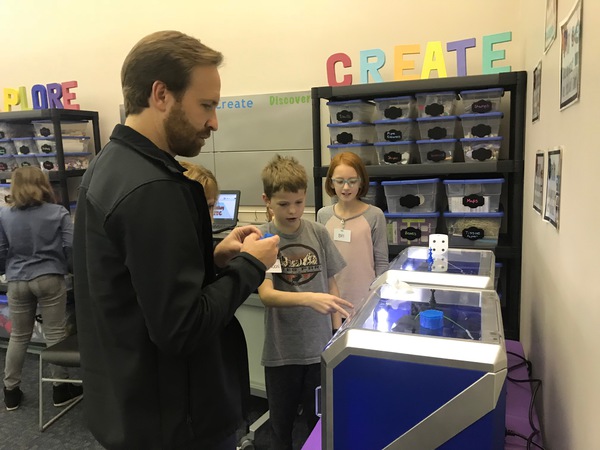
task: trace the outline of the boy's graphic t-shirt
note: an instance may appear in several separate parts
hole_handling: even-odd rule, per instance
[[[291,244],[281,248],[278,257],[279,257],[282,271],[279,277],[282,281],[292,286],[300,286],[308,283],[316,277],[322,270],[322,264],[320,263],[318,253],[312,248],[306,245],[300,244]]]
[[[265,278],[272,279],[275,289],[290,292],[329,292],[328,279],[344,268],[345,262],[330,237],[325,227],[318,223],[302,220],[297,232],[290,235],[280,233],[271,222],[259,227],[261,231],[279,235],[280,239],[278,257],[281,264],[281,273],[267,273]],[[309,307],[265,307],[265,340],[262,359],[262,364],[266,366],[278,366],[296,364],[304,365],[318,363],[322,352],[332,335],[332,324],[330,315],[321,314]]]

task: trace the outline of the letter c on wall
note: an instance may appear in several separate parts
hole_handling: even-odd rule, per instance
[[[343,68],[348,68],[352,67],[351,59],[347,54],[343,53],[335,53],[328,58],[327,63],[327,77],[329,86],[344,86],[352,84],[352,74],[345,74],[342,81],[338,82],[336,78],[335,67],[337,63],[342,63]]]

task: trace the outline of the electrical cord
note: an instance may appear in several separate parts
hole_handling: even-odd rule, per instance
[[[542,450],[546,450],[541,446],[535,442],[531,441],[531,436],[529,437],[509,429],[506,429],[506,435],[509,436],[513,436],[518,437],[526,441],[527,441],[527,448],[530,449],[532,444],[533,445]]]
[[[522,360],[522,361],[519,365],[513,366],[509,369],[509,370],[517,368],[525,364],[527,365],[527,369],[528,375],[530,378],[532,374],[532,365],[531,361],[530,361],[521,355],[517,353],[509,351],[507,351],[507,354],[509,354],[518,358]]]
[[[533,420],[533,414],[536,396],[542,384],[542,379],[532,378],[532,362],[520,355],[511,351],[507,351],[507,353],[520,359],[522,361],[512,366],[508,367],[507,373],[525,365],[526,365],[529,378],[527,379],[517,379],[507,376],[507,380],[516,383],[530,383],[532,387],[532,391],[528,415],[529,422],[532,432],[528,437],[509,429],[506,429],[506,435],[519,437],[525,440],[527,445],[527,450],[531,450],[533,444],[537,448],[544,450],[544,448],[532,440],[541,433],[540,431],[536,426]]]

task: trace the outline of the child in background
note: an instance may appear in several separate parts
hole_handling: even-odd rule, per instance
[[[22,371],[26,352],[34,328],[36,308],[40,307],[42,318],[42,327],[48,347],[65,339],[67,290],[64,277],[69,271],[69,264],[72,252],[73,224],[68,212],[63,206],[55,204],[54,193],[45,174],[38,167],[20,167],[11,174],[11,206],[0,209],[0,271],[6,274],[8,285],[7,294],[12,328],[6,356],[4,384],[4,400],[7,410],[15,410],[20,406],[23,394],[20,388]],[[67,383],[60,383],[53,386],[53,401],[55,406],[67,405],[82,395],[82,387]],[[67,378],[67,369],[51,365],[52,378]]]
[[[332,328],[338,328],[339,324],[332,323],[332,313],[341,321],[341,316],[348,317],[344,307],[351,307],[351,303],[340,298],[334,276],[346,265],[331,239],[325,227],[315,222],[302,219],[305,206],[307,176],[304,169],[295,158],[285,158],[278,155],[263,169],[262,176],[264,189],[263,198],[273,220],[259,227],[262,232],[280,235],[278,261],[265,278],[258,291],[265,308],[265,338],[262,360],[265,371],[265,379],[271,426],[273,430],[272,449],[292,449],[292,431],[299,404],[303,406],[301,417],[306,423],[309,432],[303,438],[303,442],[319,419],[315,416],[315,388],[320,385],[321,370],[320,365],[321,353],[332,336]]]
[[[330,197],[337,196],[338,202],[331,206],[321,208],[317,214],[317,221],[325,225],[336,246],[348,264],[336,277],[341,297],[351,302],[356,310],[366,298],[369,287],[373,280],[387,269],[389,263],[388,256],[388,247],[385,217],[381,209],[363,202],[361,198],[368,193],[369,179],[366,168],[359,156],[350,152],[343,152],[336,155],[331,161],[325,181],[325,190]]]
[[[186,170],[183,174],[188,178],[198,182],[203,186],[204,192],[208,206],[211,219],[213,222],[213,214],[215,205],[219,195],[219,190],[216,178],[210,170],[200,165],[184,161],[178,161]]]

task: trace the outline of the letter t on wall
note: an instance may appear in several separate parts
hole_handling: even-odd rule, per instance
[[[457,76],[467,76],[467,72],[466,51],[467,48],[472,48],[476,46],[476,38],[471,38],[462,40],[450,42],[447,43],[447,52],[456,51],[457,65]]]

